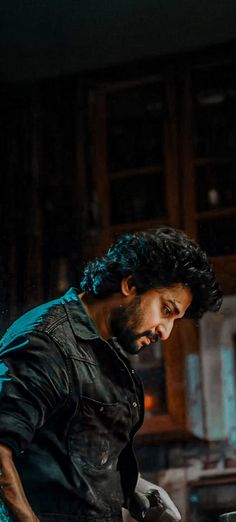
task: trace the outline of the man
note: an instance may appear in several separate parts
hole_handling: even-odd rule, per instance
[[[190,240],[180,231],[170,228],[162,228],[158,230],[123,235],[110,249],[104,257],[89,263],[85,269],[80,286],[80,294],[73,288],[61,298],[36,308],[18,319],[8,330],[1,341],[1,362],[2,388],[0,394],[0,480],[2,497],[12,517],[19,522],[117,522],[122,520],[121,507],[126,507],[137,520],[179,520],[180,516],[165,492],[139,477],[132,447],[133,437],[143,421],[143,393],[139,379],[130,364],[127,354],[135,354],[159,339],[164,340],[169,337],[175,321],[184,317],[200,318],[206,310],[218,310],[221,303],[221,293],[205,254],[194,241]]]

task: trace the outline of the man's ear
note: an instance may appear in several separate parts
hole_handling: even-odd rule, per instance
[[[124,296],[131,296],[136,294],[136,288],[132,283],[132,275],[130,275],[127,277],[122,279],[121,284],[121,291]]]

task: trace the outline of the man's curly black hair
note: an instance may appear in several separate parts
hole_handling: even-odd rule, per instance
[[[139,295],[150,289],[156,289],[170,287],[180,283],[191,290],[193,297],[192,302],[186,312],[185,317],[198,319],[207,311],[218,311],[222,302],[222,293],[216,280],[214,272],[209,262],[206,254],[194,240],[190,239],[180,230],[170,227],[162,227],[157,229],[124,234],[112,245],[104,256],[88,263],[85,268],[81,282],[81,289],[98,298],[103,298],[120,291],[121,280],[125,277],[132,275],[131,284],[135,286]]]

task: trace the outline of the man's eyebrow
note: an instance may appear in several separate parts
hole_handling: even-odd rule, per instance
[[[175,301],[171,299],[168,299],[167,302],[171,303],[174,309],[175,314],[178,315],[180,314],[180,311],[178,307],[177,306]]]

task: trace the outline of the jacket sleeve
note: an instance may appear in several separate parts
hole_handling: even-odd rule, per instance
[[[0,355],[0,442],[10,447],[16,455],[25,450],[33,439],[35,431],[42,427],[48,419],[68,396],[69,392],[69,381],[66,363],[60,350],[54,341],[44,333],[37,333],[18,337]]]

